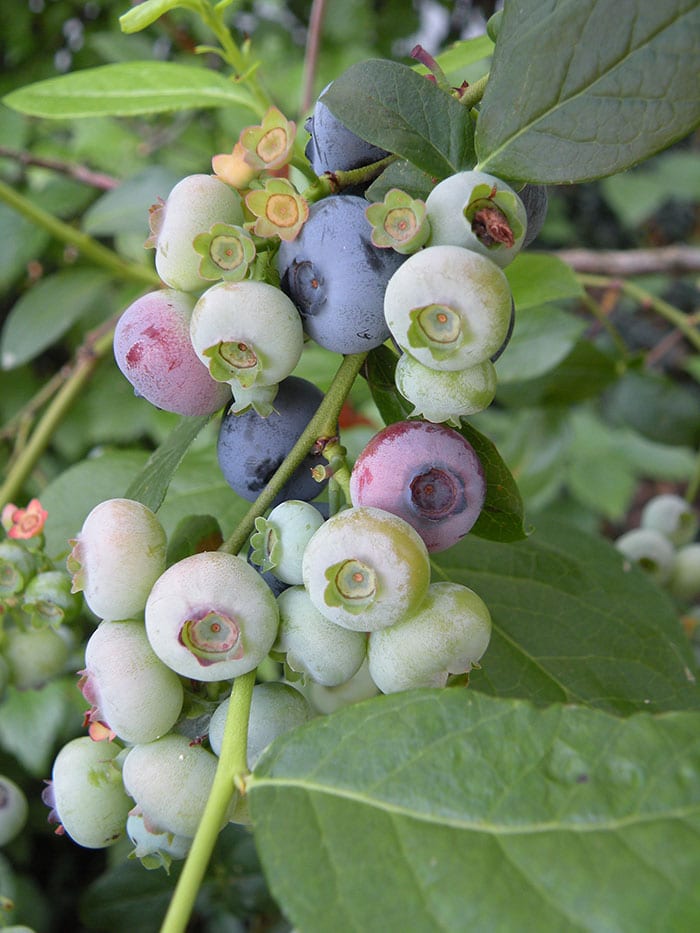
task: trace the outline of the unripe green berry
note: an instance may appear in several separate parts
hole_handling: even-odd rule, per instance
[[[2,774],[0,778],[0,846],[4,846],[17,836],[26,823],[28,812],[28,803],[24,792],[16,783]]]
[[[410,417],[421,417],[434,423],[446,422],[459,427],[461,417],[469,416],[487,408],[496,396],[497,378],[494,364],[488,359],[476,365],[457,371],[441,371],[425,366],[409,354],[405,352],[398,360],[395,372],[396,387],[403,396],[415,406]]]
[[[640,526],[660,532],[674,545],[678,547],[688,544],[693,540],[698,529],[698,517],[696,511],[686,500],[679,496],[671,494],[662,494],[652,498],[645,504],[640,517]]]
[[[700,543],[692,543],[680,548],[675,554],[668,583],[669,590],[674,597],[683,602],[689,602],[700,594]]]
[[[635,528],[618,537],[614,545],[627,559],[636,564],[649,575],[657,584],[662,585],[666,584],[670,577],[674,561],[675,552],[673,547],[665,536],[659,532],[648,528]]]

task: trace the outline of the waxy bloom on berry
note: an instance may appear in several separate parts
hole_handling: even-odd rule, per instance
[[[42,531],[48,515],[47,511],[43,509],[38,499],[31,499],[26,509],[19,508],[13,504],[8,504],[2,509],[1,521],[10,538],[17,539],[28,539],[38,536]]]
[[[278,236],[283,240],[288,241],[295,239],[309,215],[309,205],[286,179],[272,178],[266,180],[264,188],[250,191],[245,198],[246,206],[257,218],[253,226],[253,232],[257,235],[265,237]]]

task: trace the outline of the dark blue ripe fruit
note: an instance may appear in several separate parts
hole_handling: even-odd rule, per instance
[[[313,114],[305,123],[305,128],[311,137],[306,146],[305,153],[310,162],[314,172],[318,175],[323,173],[354,169],[370,164],[387,156],[388,152],[370,144],[355,134],[337,119],[325,104],[319,99],[315,106]],[[330,83],[322,93],[328,90]]]
[[[226,481],[237,494],[249,501],[254,501],[262,491],[301,435],[323,399],[323,393],[313,384],[301,378],[291,376],[280,383],[278,393],[273,402],[273,413],[264,418],[251,409],[239,415],[229,411],[222,420],[219,433],[217,451],[219,464]],[[290,499],[312,500],[321,492],[324,484],[316,481],[311,474],[312,468],[325,462],[322,455],[310,453],[302,462],[276,499],[275,503]]]
[[[381,345],[389,336],[383,308],[384,294],[388,280],[407,257],[392,250],[376,248],[371,242],[372,228],[364,214],[369,202],[356,195],[334,195],[310,205],[309,217],[295,240],[281,243],[277,259],[282,289],[299,309],[305,332],[322,347],[343,354],[361,353]]]

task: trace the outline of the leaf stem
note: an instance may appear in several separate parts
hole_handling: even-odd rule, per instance
[[[345,356],[324,398],[316,412],[284,461],[273,475],[266,487],[254,502],[233,533],[221,546],[220,550],[236,554],[243,548],[254,527],[255,519],[268,509],[278,494],[319,438],[332,437],[336,434],[338,417],[343,403],[366,359],[367,353]]]
[[[0,180],[0,199],[27,219],[46,230],[52,235],[63,242],[75,246],[83,256],[121,278],[150,286],[160,286],[161,282],[156,273],[150,268],[123,260],[116,253],[88,235],[55,217]]]
[[[236,678],[233,684],[220,755],[211,790],[198,828],[161,927],[161,933],[182,933],[186,928],[218,835],[227,818],[227,813],[235,793],[239,790],[247,773],[247,739],[250,708],[256,674],[255,670]]]
[[[700,351],[700,330],[688,318],[683,312],[663,299],[656,296],[634,283],[624,279],[613,279],[607,276],[584,274],[578,274],[577,278],[582,285],[594,288],[616,286],[623,293],[643,306],[651,308],[680,331],[695,348]]]

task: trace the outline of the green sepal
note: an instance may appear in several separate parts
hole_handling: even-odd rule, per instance
[[[268,572],[278,565],[281,547],[281,543],[274,525],[262,516],[258,516],[255,520],[255,531],[251,536],[250,542],[252,549],[250,560],[260,568],[262,572]]]

